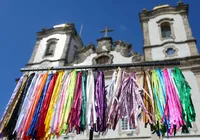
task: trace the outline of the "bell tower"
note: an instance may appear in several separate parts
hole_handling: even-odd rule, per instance
[[[152,11],[148,11],[144,8],[140,14],[139,13],[140,20],[142,27],[143,32],[144,48],[143,46],[144,51],[145,61],[154,61],[165,60],[169,59],[182,58],[198,55],[198,51],[196,45],[196,39],[193,37],[191,29],[189,24],[188,17],[188,5],[183,3],[184,2],[179,2],[177,6],[161,5],[154,7]]]
[[[53,67],[69,65],[73,62],[79,49],[83,48],[83,44],[81,39],[77,33],[75,26],[73,23],[65,23],[67,24],[62,24],[54,26],[53,28],[47,29],[45,28],[41,30],[43,31],[37,32],[37,41],[30,59],[28,63],[28,64],[25,65],[30,68],[31,67],[35,68],[42,67]]]

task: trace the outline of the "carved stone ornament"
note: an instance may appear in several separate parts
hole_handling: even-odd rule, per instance
[[[112,50],[112,38],[108,37],[104,38],[103,38],[96,40],[98,41],[98,45],[96,51],[98,53],[108,52]]]
[[[115,49],[115,51],[120,52],[121,55],[125,57],[130,57],[131,55],[132,49],[132,45],[120,40],[119,40],[114,43]]]
[[[142,59],[140,55],[137,55],[132,57],[132,61],[133,63],[140,62]]]
[[[84,62],[87,57],[94,53],[95,53],[95,45],[91,43],[90,45],[89,43],[89,45],[82,48],[78,50],[76,57],[71,64],[76,64]]]

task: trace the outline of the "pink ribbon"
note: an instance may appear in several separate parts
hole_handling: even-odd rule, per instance
[[[171,71],[168,69],[164,69],[163,73],[164,77],[165,85],[166,89],[166,93],[167,99],[164,113],[166,118],[167,117],[169,116],[170,120],[169,125],[170,123],[170,127],[169,134],[172,135],[174,130],[174,126],[176,126],[177,129],[180,129],[181,126],[184,125],[184,122],[182,118],[182,110],[179,98],[177,93],[177,89],[176,91],[175,86],[172,78],[173,78],[171,74],[170,76]],[[163,120],[165,119],[163,118],[162,118]]]

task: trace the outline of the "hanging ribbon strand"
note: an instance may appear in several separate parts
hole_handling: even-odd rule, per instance
[[[54,137],[58,137],[64,134],[73,133],[79,134],[85,131],[92,134],[93,131],[100,133],[104,135],[109,128],[115,130],[120,120],[125,120],[132,128],[137,129],[139,126],[140,114],[142,114],[142,120],[144,121],[145,125],[150,124],[152,131],[157,133],[158,137],[165,134],[170,135],[176,134],[177,130],[182,129],[182,133],[188,133],[196,117],[195,111],[191,97],[191,89],[184,77],[182,72],[179,68],[169,69],[166,68],[162,70],[158,68],[150,71],[141,71],[140,77],[134,72],[128,73],[119,68],[113,72],[112,78],[108,87],[108,92],[105,83],[104,71],[99,70],[95,71],[91,70],[83,71],[77,71],[75,68],[73,71],[43,72],[34,72],[30,74],[23,74],[17,84],[15,88],[3,115],[0,124],[0,129],[1,137],[6,137],[10,139],[21,139],[25,140],[36,139],[49,139]]]
[[[195,111],[191,97],[191,88],[188,83],[185,79],[184,75],[183,75],[181,70],[178,68],[174,68],[173,74],[175,83],[178,90],[178,95],[180,99],[180,101],[182,105],[182,114],[185,124],[182,130],[183,133],[189,133],[188,128],[189,126],[191,129],[192,125],[191,123],[195,121],[196,117],[196,115]]]

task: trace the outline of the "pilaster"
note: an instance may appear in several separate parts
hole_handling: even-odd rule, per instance
[[[30,59],[28,63],[28,64],[32,64],[36,55],[40,42],[40,40],[38,40],[37,39],[36,44],[34,48]]]
[[[181,13],[181,14],[183,21],[184,26],[186,33],[187,39],[190,40],[195,38],[193,37],[191,29],[189,23],[187,14],[183,13]]]
[[[152,61],[152,48],[144,48],[144,53],[145,61]]]
[[[143,34],[144,46],[150,46],[151,45],[150,42],[149,32],[148,25],[148,20],[147,20],[143,22],[142,23]]]

